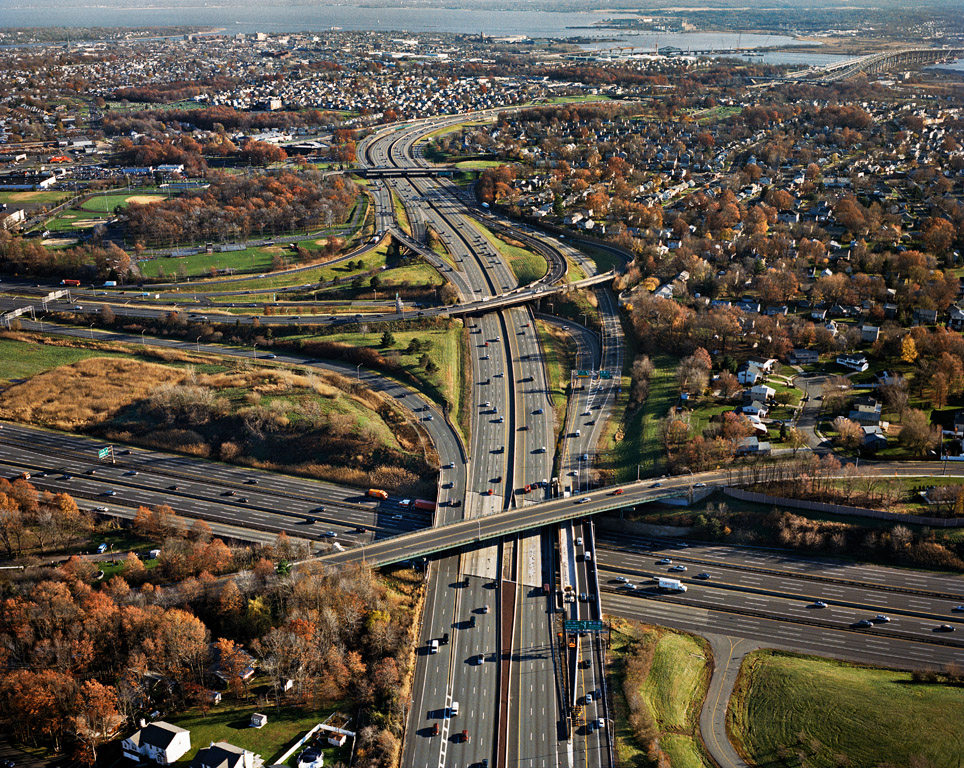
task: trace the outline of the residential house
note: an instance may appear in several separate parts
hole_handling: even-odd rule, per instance
[[[774,398],[776,393],[775,389],[763,384],[758,384],[749,389],[748,393],[751,399],[756,400],[760,400],[764,402],[769,402]]]
[[[215,742],[208,747],[200,750],[190,764],[190,768],[257,768],[256,761],[256,755],[252,752],[230,744],[226,742]],[[261,762],[259,757],[257,762]]]
[[[861,328],[861,341],[865,343],[875,343],[878,339],[880,331],[880,328],[876,326],[864,325]]]
[[[738,372],[737,377],[740,384],[747,385],[754,385],[763,378],[763,376],[759,369],[754,366],[748,366]]]
[[[122,742],[123,756],[136,762],[147,759],[162,765],[173,764],[191,749],[190,731],[160,720],[145,725]]]
[[[951,330],[960,331],[964,330],[964,309],[956,305],[949,308],[949,318],[947,324],[947,328]]]
[[[866,371],[869,366],[867,359],[864,355],[845,355],[839,355],[836,359],[837,364],[855,371],[860,372]]]
[[[748,404],[743,405],[740,412],[750,415],[755,415],[762,419],[765,418],[768,412],[768,408],[765,403],[758,400],[751,400]]]
[[[813,364],[818,362],[819,358],[819,354],[816,350],[804,349],[794,349],[788,354],[788,359],[791,364]]]
[[[888,442],[884,429],[880,426],[870,425],[866,425],[861,427],[864,434],[862,443],[862,447],[866,450],[873,452],[886,447]]]
[[[863,425],[879,425],[881,417],[882,409],[881,403],[872,397],[859,397],[854,400],[854,407],[850,412],[848,418]]]
[[[937,310],[918,308],[913,311],[913,317],[915,324],[922,325],[931,325],[937,323]]]
[[[772,448],[771,443],[767,441],[762,441],[756,436],[744,437],[738,442],[736,450],[737,455],[770,455]]]

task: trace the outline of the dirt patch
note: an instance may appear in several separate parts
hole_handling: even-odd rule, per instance
[[[323,247],[327,245],[328,243],[328,239],[326,238],[322,238],[314,241],[314,244]]]
[[[78,221],[71,222],[71,227],[81,229],[92,228],[99,225],[108,223],[106,219],[87,219]]]
[[[25,202],[40,199],[49,194],[46,190],[35,190],[33,191],[24,191],[12,193],[9,196],[9,200],[13,202]]]
[[[144,205],[159,202],[165,199],[163,196],[155,195],[134,195],[126,198],[124,203],[131,204],[140,204]]]
[[[168,366],[118,358],[95,357],[45,372],[7,390],[0,397],[0,417],[16,421],[46,426],[64,430],[74,430],[87,428],[107,422],[122,409],[143,398],[160,385],[178,383],[186,377],[186,372]]]
[[[79,240],[76,238],[48,238],[44,240],[44,245],[48,247],[64,247],[76,244]]]

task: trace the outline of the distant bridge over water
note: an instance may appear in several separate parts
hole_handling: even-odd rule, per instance
[[[821,67],[814,67],[789,73],[782,78],[786,80],[826,82],[834,82],[849,79],[861,73],[876,74],[906,68],[913,68],[964,57],[964,48],[924,48],[916,47],[890,50],[847,59]]]

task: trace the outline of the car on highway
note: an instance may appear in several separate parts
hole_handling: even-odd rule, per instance
[[[168,485],[168,490],[174,491],[178,490],[179,486],[177,484],[173,484],[169,486]]]
[[[544,409],[542,408],[537,408],[531,413],[534,415],[540,415],[544,413]]]
[[[125,476],[135,476],[139,473],[135,470],[130,470],[126,472],[125,471]]]
[[[589,598],[587,593],[583,592],[580,592],[578,598],[580,602],[588,602]]]
[[[442,469],[451,469],[455,467],[455,463],[454,462],[450,462],[442,466]]]
[[[490,401],[486,401],[481,404],[482,409],[483,408],[487,408],[491,407],[491,403]]]
[[[613,491],[612,491],[610,495],[620,495],[624,493],[624,489],[620,488],[618,488]]]
[[[268,353],[263,356],[264,359],[274,359],[278,356],[274,353]]]
[[[964,612],[964,604],[959,605],[955,606],[952,609],[953,612]]]
[[[662,565],[669,565],[673,562],[671,558],[661,558],[657,563],[657,564]]]
[[[672,572],[687,572],[687,566],[679,564],[672,566],[669,570]]]
[[[86,469],[85,474],[90,475],[95,475],[97,471],[93,468],[91,468],[87,470]]]
[[[403,518],[404,517],[400,514],[395,514],[391,516],[392,521],[393,520],[402,520]]]
[[[574,541],[575,545],[579,547],[583,546],[583,539],[580,535],[580,537],[576,537],[575,542]]]
[[[436,639],[431,639],[429,642],[429,654],[437,654],[439,649],[439,641]]]
[[[819,600],[815,601],[812,605],[813,608],[822,609],[827,607],[827,603],[823,601]]]
[[[596,721],[596,728],[600,730],[604,729],[605,727],[605,718],[601,717],[599,717]]]
[[[481,666],[484,662],[484,654],[482,653],[478,653],[474,658],[474,662],[477,666]]]
[[[249,478],[245,480],[245,484],[252,485],[257,485],[259,484],[259,480],[255,478]]]
[[[589,460],[589,456],[588,453],[583,453],[581,456],[581,460],[583,461],[587,461]],[[577,433],[578,435],[578,430]]]
[[[116,495],[116,491],[112,489],[109,489],[105,491],[100,495],[109,496],[114,496]]]
[[[584,699],[584,703],[588,704],[592,703],[594,699],[593,696],[593,692],[589,691],[585,693]]]
[[[105,506],[98,506],[94,508],[95,513],[96,512],[105,513],[109,511],[107,507]]]
[[[432,414],[427,414],[423,419],[423,421],[433,421],[434,417]]]
[[[892,620],[887,615],[878,614],[871,620],[875,623],[888,623]]]
[[[533,453],[542,454],[546,453],[546,447],[544,446],[540,446],[542,447],[536,448],[533,452]]]
[[[874,626],[873,622],[867,619],[862,619],[853,623],[851,626],[855,628],[870,628]]]
[[[709,573],[705,572],[700,572],[702,573],[696,574],[695,578],[703,580],[709,580],[711,579],[711,575]]]
[[[591,501],[590,497],[586,496],[580,498],[575,500],[574,503],[578,504],[582,504],[587,503]]]
[[[627,577],[623,576],[617,576],[614,580],[618,583],[622,584],[626,584],[629,581]]]
[[[953,632],[955,629],[953,625],[948,624],[944,623],[946,624],[941,624],[937,627],[935,627],[934,631],[943,632]]]
[[[489,360],[491,356],[487,355],[482,355],[481,357],[480,355],[480,360]]]
[[[622,588],[629,590],[633,590],[637,589],[637,585],[635,583],[627,581],[624,585],[623,583]]]
[[[438,723],[437,722],[433,724],[432,733],[433,736],[438,736],[440,731],[440,728]]]
[[[458,701],[453,701],[448,710],[449,717],[453,717],[458,716],[459,712],[460,706]]]
[[[706,487],[706,483],[702,482],[699,482],[694,484],[694,488],[704,488]]]

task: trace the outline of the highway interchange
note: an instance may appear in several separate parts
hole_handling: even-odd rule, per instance
[[[0,466],[7,477],[27,471],[42,490],[69,492],[88,509],[127,516],[139,505],[169,504],[177,514],[262,537],[281,533],[310,542],[313,557],[305,566],[383,565],[428,557],[426,596],[403,743],[402,766],[484,766],[613,766],[611,695],[606,688],[604,635],[563,630],[565,620],[599,621],[614,615],[723,638],[889,666],[923,668],[964,661],[964,585],[960,577],[799,557],[785,552],[663,540],[598,529],[591,521],[597,514],[728,484],[726,471],[589,490],[594,453],[620,383],[624,345],[615,299],[604,283],[595,289],[601,326],[598,333],[573,322],[551,321],[574,340],[578,369],[598,372],[576,380],[561,424],[555,422],[535,316],[529,306],[503,306],[498,297],[529,297],[560,283],[572,258],[592,277],[595,266],[570,245],[520,227],[510,232],[547,257],[547,276],[522,289],[498,249],[473,222],[481,217],[493,231],[513,224],[471,205],[462,191],[443,178],[404,175],[403,169],[424,166],[417,143],[425,134],[463,121],[465,116],[384,128],[357,146],[361,166],[401,169],[397,176],[369,180],[377,235],[345,259],[373,248],[387,232],[435,265],[456,288],[462,308],[468,307],[472,426],[468,446],[437,405],[395,381],[353,366],[277,353],[259,364],[316,367],[340,373],[398,399],[434,445],[441,465],[435,515],[328,483],[117,445],[113,464],[97,458],[106,442],[5,423],[0,431]],[[136,344],[163,345],[207,355],[255,357],[252,350],[46,324],[45,331]],[[174,306],[208,313],[183,292],[166,289],[157,297],[109,298],[117,313],[154,317]],[[0,299],[0,310],[14,309],[46,291],[14,283]],[[932,466],[909,463],[860,467],[876,474],[930,475]],[[689,588],[684,595],[653,590],[654,576],[678,576]],[[333,322],[338,317],[262,317],[263,322]],[[423,245],[430,227],[449,252],[444,258]],[[81,292],[85,313],[94,311],[104,299],[96,292]],[[402,202],[411,233],[396,218],[394,198]],[[364,319],[398,318],[393,312],[379,311]],[[709,748],[718,759],[725,750],[718,744]],[[253,323],[250,313],[229,317]],[[25,329],[43,327],[24,318]]]

